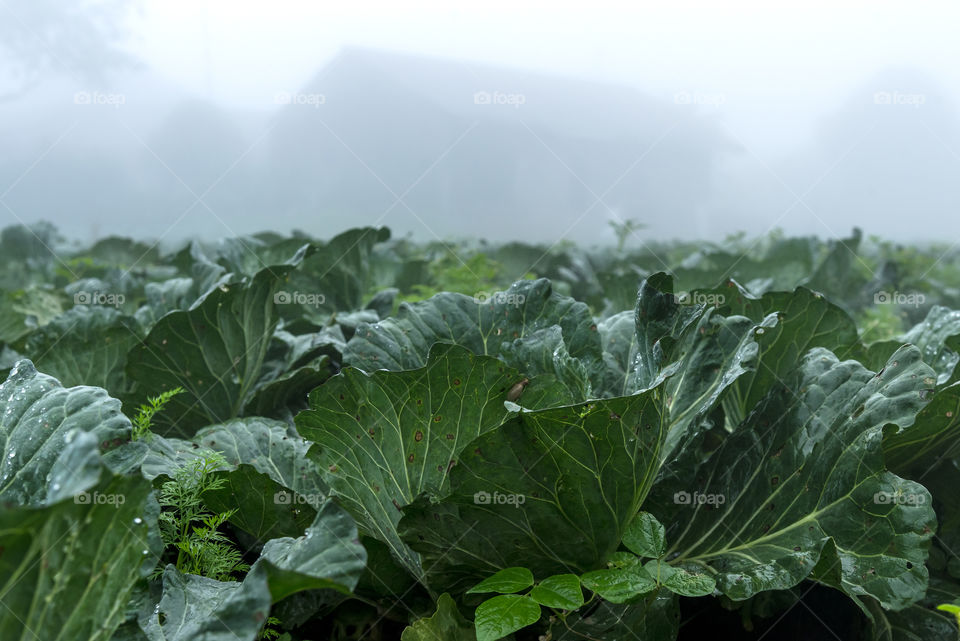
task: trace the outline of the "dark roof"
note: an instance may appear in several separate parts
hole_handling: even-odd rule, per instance
[[[353,47],[342,50],[302,91],[323,93],[327,80],[347,72],[354,80],[364,80],[362,69],[407,89],[445,112],[468,121],[493,122],[550,130],[566,136],[604,141],[623,140],[627,138],[647,139],[660,134],[679,124],[695,128],[699,136],[707,135],[706,142],[726,146],[718,130],[697,116],[691,107],[663,101],[629,87],[495,65],[399,52]],[[475,99],[477,92],[515,97],[523,104],[478,104]]]

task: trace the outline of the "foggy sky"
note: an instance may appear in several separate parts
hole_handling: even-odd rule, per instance
[[[659,211],[632,212],[656,237],[714,236],[739,230],[758,235],[778,226],[792,232],[839,237],[858,224],[868,232],[908,240],[958,235],[960,195],[960,74],[956,70],[960,44],[954,34],[960,7],[954,3],[844,2],[767,3],[753,2],[590,3],[554,2],[242,2],[222,0],[147,0],[127,22],[120,46],[138,66],[114,70],[97,80],[79,73],[68,51],[52,57],[39,82],[17,100],[0,102],[0,146],[16,150],[0,168],[0,226],[45,218],[69,232],[86,236],[118,232],[142,236],[229,235],[271,227],[270,198],[254,203],[263,216],[231,215],[245,206],[225,188],[232,183],[272,188],[263,163],[278,112],[277,95],[301,92],[344,47],[354,46],[461,61],[466,69],[473,65],[504,67],[635,89],[720,132],[730,150],[710,160],[711,177],[688,189],[710,193],[682,222]],[[455,234],[456,223],[417,220],[393,211],[379,222],[428,238]],[[20,28],[30,36],[23,0],[0,0],[1,39]],[[569,234],[594,242],[612,239],[603,228],[613,214],[600,207]],[[123,96],[124,104],[95,111],[66,101],[78,92]],[[276,223],[325,235],[340,231],[290,213]],[[122,172],[135,177],[112,193],[81,193],[85,184],[105,185]],[[210,153],[199,159],[176,140],[181,135],[203,140]],[[137,196],[141,187],[171,194],[169,202],[144,204]],[[550,239],[562,231],[547,225],[524,225],[524,234]],[[109,201],[123,202],[130,216],[97,216]],[[350,219],[358,224],[375,222],[373,213],[361,211]],[[497,227],[487,236],[507,240],[511,230]],[[0,73],[0,95],[15,81]],[[221,190],[204,194],[216,182]]]

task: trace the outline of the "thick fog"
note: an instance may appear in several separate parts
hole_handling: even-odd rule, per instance
[[[954,3],[864,3],[566,2],[317,2],[0,0],[0,226],[48,220],[77,241],[118,234],[169,241],[296,229],[327,237],[352,226],[377,224],[420,239],[480,237],[496,240],[614,242],[608,221],[635,220],[647,238],[717,238],[740,231],[756,236],[778,227],[790,233],[840,237],[854,228],[896,240],[950,240],[960,232],[960,75],[956,68],[960,46],[955,30],[960,10]]]

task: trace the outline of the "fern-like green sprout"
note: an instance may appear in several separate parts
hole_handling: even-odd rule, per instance
[[[165,545],[177,550],[176,566],[179,571],[225,581],[235,580],[234,573],[249,571],[249,566],[242,561],[242,555],[230,539],[218,530],[237,510],[215,513],[207,509],[202,498],[205,492],[222,489],[227,480],[214,474],[227,463],[221,454],[208,450],[190,464],[180,467],[174,474],[173,479],[162,484],[158,498],[162,509],[159,519],[161,537]],[[159,568],[154,576],[159,576],[163,571]]]
[[[280,637],[281,632],[273,628],[281,624],[280,620],[275,617],[269,616],[266,621],[263,628],[259,634],[258,640],[263,641],[271,641]]]
[[[138,409],[132,421],[133,426],[132,437],[133,440],[148,440],[152,437],[151,427],[153,418],[158,412],[162,411],[166,404],[175,396],[183,392],[183,388],[178,387],[162,393],[159,396],[148,398],[146,404],[142,404]]]

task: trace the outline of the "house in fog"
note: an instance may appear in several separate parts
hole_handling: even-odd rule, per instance
[[[281,107],[265,148],[266,192],[261,207],[280,228],[297,227],[325,235],[356,224],[375,222],[425,238],[471,235],[511,240],[567,238],[587,242],[611,239],[606,223],[612,210],[624,218],[636,218],[649,225],[652,236],[695,236],[697,215],[710,196],[712,175],[720,157],[733,147],[697,106],[652,98],[630,88],[468,62],[350,48],[331,61],[305,87],[277,94]]]

